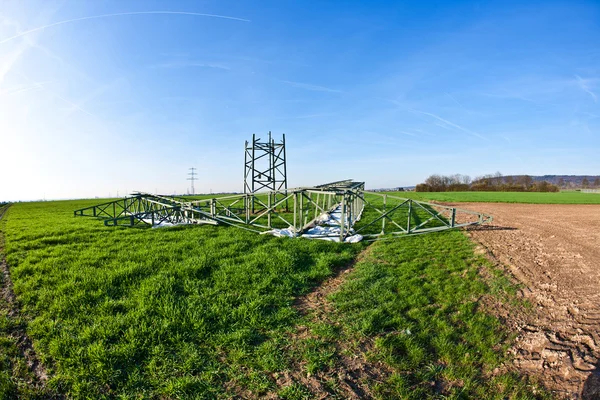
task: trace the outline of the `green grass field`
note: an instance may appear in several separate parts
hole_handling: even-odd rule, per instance
[[[564,191],[556,193],[541,193],[519,192],[389,192],[392,194],[402,197],[425,201],[458,202],[490,202],[513,203],[550,204],[600,204],[600,194],[596,193],[585,193],[574,191]]]
[[[492,374],[504,360],[511,333],[477,301],[485,295],[512,302],[515,287],[481,257],[474,255],[472,244],[459,230],[372,243],[367,256],[361,259],[338,292],[330,296],[334,309],[330,324],[316,324],[296,310],[293,303],[367,248],[366,244],[353,245],[256,235],[233,227],[185,226],[166,228],[108,228],[96,219],[72,217],[73,209],[98,204],[98,200],[14,204],[0,223],[5,242],[4,249],[21,312],[19,320],[8,315],[6,305],[0,304],[0,398],[34,398],[58,394],[73,398],[229,398],[241,392],[257,398],[273,393],[282,398],[310,398],[310,392],[299,380],[278,386],[276,377],[301,366],[303,375],[336,370],[342,356],[341,342],[356,346],[366,340],[375,343],[365,356],[384,363],[393,371],[383,382],[371,382],[373,391],[379,398],[536,398],[528,381],[511,373]],[[25,329],[50,377],[45,388],[36,388],[13,338],[16,324]],[[303,341],[293,335],[299,325],[309,326],[311,334]],[[332,374],[326,385],[332,397],[341,396]]]

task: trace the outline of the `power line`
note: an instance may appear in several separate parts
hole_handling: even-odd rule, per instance
[[[190,177],[186,179],[191,181],[191,194],[193,195],[195,194],[194,181],[199,179],[195,177],[197,176],[196,171],[197,169],[193,167],[189,168],[190,171],[192,171],[187,174],[191,176]]]

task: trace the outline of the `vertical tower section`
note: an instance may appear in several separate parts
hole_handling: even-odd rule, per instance
[[[263,141],[254,134],[251,142],[245,141],[244,194],[253,194],[262,191],[266,191],[281,192],[281,197],[283,197],[283,193],[287,192],[287,176],[285,134],[282,134],[282,141],[275,141],[269,131],[267,140]],[[277,202],[277,194],[274,194],[274,201]],[[252,204],[252,212],[254,212],[254,204]]]

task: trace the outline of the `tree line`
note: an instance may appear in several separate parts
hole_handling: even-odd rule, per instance
[[[559,187],[546,181],[535,181],[530,175],[504,176],[498,172],[497,173],[485,175],[472,179],[467,175],[456,174],[452,175],[432,175],[427,178],[424,183],[418,184],[415,189],[418,192],[437,192],[460,191],[495,191],[518,192],[559,192]]]
[[[576,187],[585,188],[599,188],[600,186],[600,178],[596,177],[591,183],[585,176],[582,180],[580,184],[579,184],[572,182],[567,181],[563,178],[562,177],[558,180],[557,185],[562,188],[578,188]]]

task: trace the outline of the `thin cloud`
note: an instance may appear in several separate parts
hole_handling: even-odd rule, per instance
[[[449,93],[448,92],[444,92],[446,95],[448,97],[455,103],[460,107],[464,109],[465,107],[453,96]]]
[[[238,56],[237,57],[233,57],[234,59],[259,63],[272,64],[286,64],[305,67],[310,67],[311,65],[305,63],[301,63],[293,61],[281,59],[270,59],[272,60],[258,58],[254,57]]]
[[[216,63],[205,62],[185,61],[172,61],[174,62],[169,62],[157,65],[156,67],[161,68],[187,68],[191,67],[206,68],[219,69],[229,71],[232,69],[225,65],[220,64]]]
[[[527,97],[521,95],[517,93],[496,93],[482,92],[477,94],[488,97],[504,99],[516,99],[520,100],[537,105],[541,105],[540,103]]]
[[[80,106],[61,96],[54,92],[50,91],[46,89],[50,94],[61,100],[71,106],[71,111],[70,109],[69,112],[69,116],[72,109],[73,110],[74,109],[78,111],[88,115],[95,118],[99,118],[97,116],[88,111],[84,109]]]
[[[599,115],[585,111],[577,111],[577,113],[588,116],[590,120],[593,119],[600,118],[600,115]]]
[[[52,81],[47,81],[45,82],[36,82],[30,85],[22,85],[18,87],[11,90],[8,90],[1,93],[0,94],[10,96],[29,91],[42,88],[45,84],[52,83]]]
[[[294,117],[296,119],[306,119],[324,117],[329,117],[333,115],[335,115],[331,113],[314,113],[316,114],[312,114],[302,115]]]
[[[87,20],[98,19],[121,16],[154,14],[167,15],[182,15],[199,16],[226,19],[247,22],[251,22],[250,20],[242,18],[222,15],[191,12],[179,11],[139,11],[135,12],[128,12],[104,14],[77,18],[60,21],[35,28],[25,31],[4,39],[0,41],[0,45],[26,35],[53,27],[70,23]]]
[[[0,60],[0,85],[4,82],[5,77],[10,73],[14,66],[26,52],[30,49],[36,45],[28,38],[24,42],[19,45],[15,50],[11,52]]]
[[[425,132],[425,131],[418,129],[412,128],[409,130],[403,130],[398,132],[405,135],[416,137],[423,136],[435,136],[435,135],[429,132]]]
[[[575,77],[580,88],[591,96],[596,104],[598,99],[596,94],[591,90],[587,84],[587,80],[582,79],[579,75],[575,75]]]
[[[8,96],[11,96],[22,93],[37,89],[39,89],[43,86],[39,85],[32,85],[30,86],[15,90],[4,93],[5,94]]]
[[[97,116],[88,111],[84,109],[80,106],[50,90],[46,87],[43,86],[45,85],[38,85],[39,88],[41,88],[53,96],[59,99],[67,104],[71,106],[71,108],[79,111],[92,117],[97,118],[99,118]],[[17,73],[21,76],[30,82],[35,85],[37,83],[32,80],[32,79],[25,75],[21,73]]]
[[[70,105],[72,109],[74,109],[90,116],[95,118],[99,118],[97,116],[88,111],[84,109],[80,106],[61,96],[54,92],[50,91],[46,89],[49,93],[57,98]],[[69,109],[69,115],[70,113],[71,109],[70,111]]]
[[[392,134],[381,133],[373,131],[364,131],[360,132],[356,132],[356,138],[354,141],[358,143],[363,143],[368,145],[372,145],[395,146],[404,145],[406,142],[399,137],[398,135]],[[342,139],[347,136],[342,132],[336,139]]]
[[[118,79],[113,82],[109,84],[103,84],[98,86],[92,91],[91,91],[83,98],[73,105],[69,111],[68,115],[72,114],[75,111],[82,111],[91,115],[93,115],[88,112],[82,108],[85,104],[100,96],[119,83],[120,79]]]
[[[14,66],[23,55],[26,52],[31,49],[37,49],[43,52],[47,56],[58,61],[73,71],[82,76],[89,81],[93,81],[88,75],[81,72],[68,63],[61,57],[54,53],[52,51],[36,42],[33,37],[25,37],[23,41],[17,45],[17,50],[11,53],[6,57],[0,61],[0,85],[4,79],[11,71]],[[6,25],[14,28],[17,32],[21,31],[21,25],[16,21],[4,18],[2,22]]]
[[[334,93],[344,93],[340,90],[334,89],[322,86],[304,83],[284,80],[279,81],[299,88],[300,88],[313,91],[316,91]]]
[[[431,113],[408,108],[408,112],[409,111],[416,114],[420,114],[428,116],[442,123],[444,125],[439,125],[445,128],[451,127],[464,132],[481,139],[488,140],[484,136],[465,128],[455,123],[441,117],[435,114]]]

